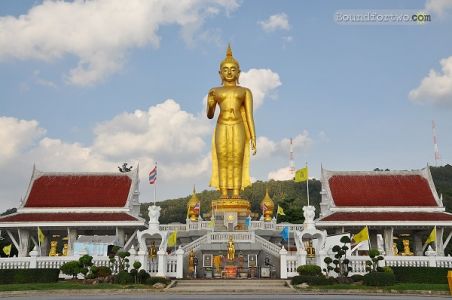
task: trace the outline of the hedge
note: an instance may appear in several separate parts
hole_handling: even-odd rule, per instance
[[[395,276],[396,282],[419,283],[441,283],[446,284],[448,283],[447,278],[447,274],[449,269],[445,268],[433,267],[392,267]]]
[[[60,273],[60,269],[0,269],[0,284],[25,283],[46,283],[57,282]]]
[[[371,272],[363,276],[363,283],[368,286],[389,286],[394,285],[395,281],[395,277],[393,273],[389,272]]]
[[[301,275],[297,275],[299,276],[294,276],[291,281],[292,286],[293,285],[297,285],[302,283],[306,283],[310,285],[328,285],[336,283],[334,278],[327,278],[323,276],[319,276]]]
[[[323,276],[322,271],[320,267],[316,265],[311,265],[307,264],[309,265],[302,265],[297,268],[297,271],[299,275],[314,276]]]

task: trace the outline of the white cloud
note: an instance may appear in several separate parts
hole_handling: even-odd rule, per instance
[[[240,79],[240,85],[247,87],[252,91],[253,95],[254,108],[256,109],[263,104],[265,98],[278,87],[282,84],[279,75],[270,69],[251,69],[246,72],[241,72]]]
[[[441,60],[440,63],[442,68],[442,72],[437,72],[431,68],[428,75],[423,79],[418,87],[410,91],[409,98],[413,101],[419,103],[428,103],[436,105],[452,105],[452,56]]]
[[[268,179],[271,179],[279,181],[289,180],[293,179],[294,175],[291,173],[290,168],[291,167],[284,167],[275,171],[271,171],[268,175]]]
[[[267,20],[263,21],[259,21],[258,23],[264,31],[269,32],[275,31],[280,29],[281,30],[290,30],[290,26],[289,22],[288,17],[285,13],[279,13],[281,14],[276,14],[269,17]]]
[[[429,12],[432,12],[440,16],[444,15],[444,14],[447,10],[452,9],[452,1],[448,0],[428,0],[425,5],[425,9]]]
[[[39,127],[37,122],[33,120],[29,121],[16,119],[11,117],[0,117],[0,140],[1,144],[0,151],[0,166],[5,163],[10,159],[14,157],[19,153],[34,145],[35,141],[45,134],[45,130]]]
[[[254,159],[263,159],[277,155],[283,157],[289,157],[290,145],[290,139],[285,138],[277,142],[271,140],[266,137],[262,136],[257,138],[257,153]],[[298,153],[307,151],[313,142],[312,138],[310,136],[308,131],[304,129],[304,131],[296,136],[292,140],[292,144],[294,152]]]
[[[218,14],[222,9],[229,13],[239,6],[236,0],[199,0],[173,1],[157,0],[153,1],[143,0],[128,1],[116,0],[97,0],[68,2],[56,1],[45,1],[29,10],[27,14],[16,17],[10,16],[0,17],[0,61],[12,58],[23,60],[33,59],[51,62],[68,55],[78,57],[77,66],[71,69],[66,75],[67,81],[71,84],[82,86],[92,85],[101,81],[121,69],[126,59],[126,52],[131,49],[151,45],[157,48],[160,44],[159,27],[167,25],[178,25],[181,29],[181,35],[188,45],[192,45],[194,37],[207,17]]]

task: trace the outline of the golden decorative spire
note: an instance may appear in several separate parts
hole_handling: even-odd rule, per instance
[[[271,221],[273,216],[274,204],[274,203],[270,196],[269,195],[268,191],[268,187],[266,187],[266,193],[263,199],[260,204],[262,211],[263,209],[264,220],[267,221]]]
[[[233,56],[231,47],[229,42],[226,52],[226,56],[224,60],[220,63],[220,69],[222,65],[226,63],[233,63],[237,65],[240,69],[239,63]]]

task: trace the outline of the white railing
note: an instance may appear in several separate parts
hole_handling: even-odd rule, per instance
[[[385,256],[385,264],[386,266],[397,267],[428,267],[429,265],[429,261],[431,260],[436,261],[436,257],[428,256]]]
[[[36,267],[39,268],[47,269],[51,268],[55,268],[59,269],[62,265],[70,261],[77,260],[80,258],[78,256],[76,257],[61,256],[59,257],[37,257],[36,260]]]
[[[296,255],[287,255],[287,276],[290,278],[295,276],[298,275],[297,270],[297,268],[298,260]]]
[[[255,237],[256,242],[263,248],[263,250],[268,252],[272,254],[277,257],[279,257],[279,252],[281,249],[280,247],[265,239],[257,235]]]
[[[148,260],[148,274],[149,272],[151,276],[155,276],[158,272],[158,259]]]
[[[255,241],[255,233],[252,231],[248,232],[209,232],[207,235],[207,243],[227,243],[231,237],[234,242],[245,242],[254,243]]]
[[[448,268],[452,268],[452,257],[436,257],[436,267]]]
[[[304,225],[302,224],[296,224],[284,223],[280,223],[275,225],[275,230],[277,231],[281,231],[286,227],[288,227],[290,232],[298,231],[302,231],[304,229]]]
[[[165,224],[159,225],[159,230],[162,231],[187,231],[187,224],[177,223],[173,223],[175,224]]]
[[[191,250],[195,251],[196,250],[203,244],[206,243],[207,239],[207,235],[205,235],[197,239],[182,247],[183,251],[184,249],[184,254],[187,255],[191,252]]]
[[[177,257],[173,256],[168,256],[167,259],[167,265],[166,276],[169,277],[176,277],[177,275],[176,270],[177,272]]]
[[[10,258],[0,258],[0,269],[28,269],[30,264],[31,258],[29,257],[23,257],[17,258],[19,257],[14,257]]]
[[[349,273],[350,277],[352,275],[359,274],[363,274],[367,273],[366,268],[366,262],[371,260],[368,256],[349,256],[346,258],[350,260],[349,267],[353,268],[352,269]],[[335,272],[331,272],[329,273],[333,273]],[[330,265],[334,266],[333,264]]]

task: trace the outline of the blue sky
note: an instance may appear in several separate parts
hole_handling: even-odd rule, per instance
[[[370,170],[377,167],[395,169],[418,169],[434,163],[431,122],[436,120],[439,146],[443,163],[451,163],[452,95],[452,1],[442,0],[402,1],[149,1],[98,1],[79,2],[0,1],[0,171],[7,175],[0,178],[0,210],[16,206],[26,191],[33,164],[42,171],[116,171],[116,166],[125,161],[135,165],[140,162],[142,202],[152,201],[152,189],[146,182],[147,173],[155,161],[159,162],[159,200],[189,194],[194,183],[199,191],[207,188],[210,174],[209,146],[214,122],[205,117],[203,99],[210,88],[219,85],[218,64],[224,57],[227,43],[231,42],[234,55],[241,64],[242,84],[251,88],[255,97],[255,120],[258,139],[257,155],[252,161],[251,176],[256,180],[287,177],[289,138],[294,137],[295,163],[298,168],[309,162],[311,176],[319,178],[321,164],[329,170]],[[423,25],[340,25],[334,19],[336,12],[355,9],[360,11],[427,12],[433,20]]]

